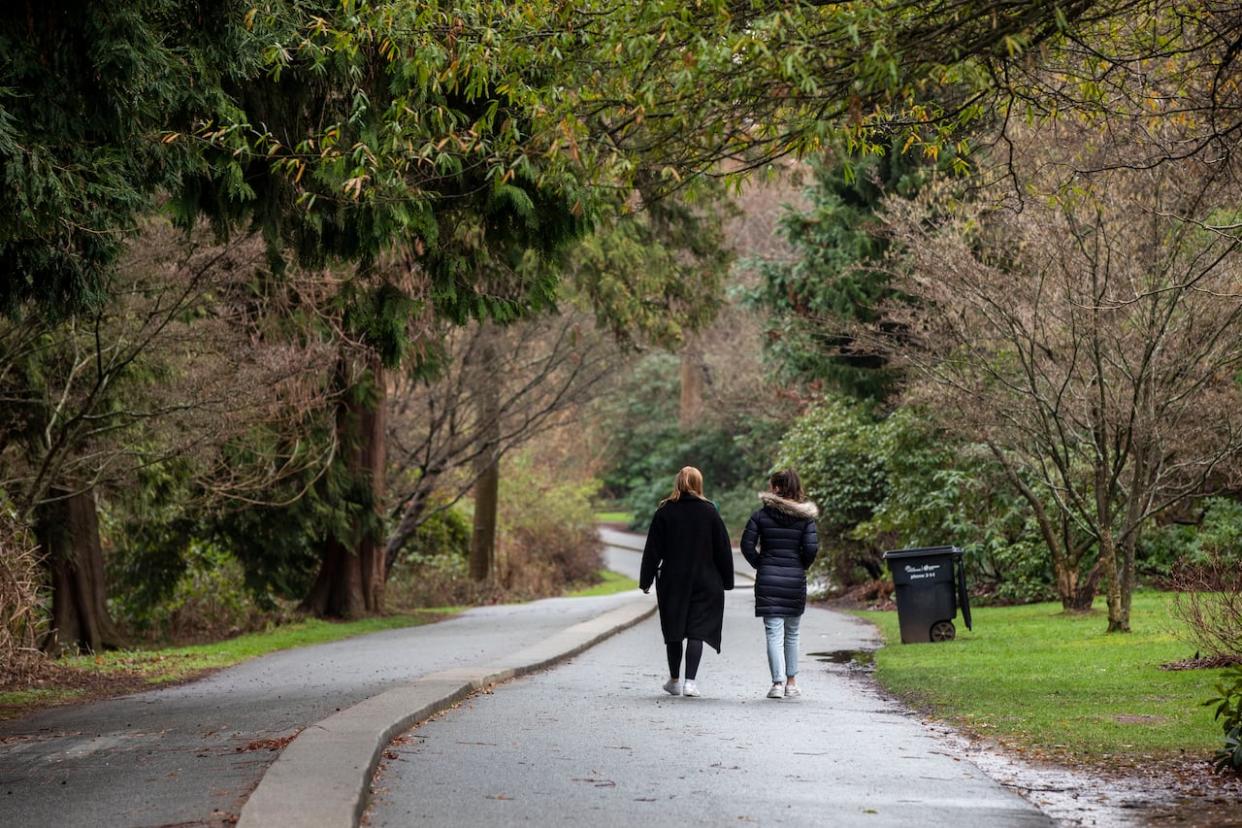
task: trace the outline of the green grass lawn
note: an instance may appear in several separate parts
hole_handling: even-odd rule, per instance
[[[212,670],[231,666],[261,655],[281,650],[329,642],[379,631],[419,625],[455,614],[463,608],[449,607],[421,610],[417,613],[374,617],[348,622],[337,622],[309,619],[216,642],[188,646],[114,651],[59,659],[56,664],[60,669],[46,687],[0,692],[0,719],[38,707],[61,703],[86,696],[108,695],[181,680]]]
[[[0,692],[0,720],[8,718],[21,712],[35,707],[48,706],[72,700],[84,694],[85,690],[61,688],[38,688]]]
[[[634,516],[632,512],[620,511],[603,511],[594,513],[596,522],[605,523],[616,523],[628,525],[632,523]]]
[[[61,664],[81,669],[110,670],[138,670],[154,684],[177,680],[189,673],[231,666],[258,656],[281,650],[329,642],[374,632],[420,625],[459,612],[461,608],[438,608],[417,613],[371,617],[354,621],[338,622],[309,618],[265,631],[247,634],[216,642],[179,647],[145,650],[122,650],[62,659]]]
[[[608,570],[602,570],[600,574],[602,581],[592,586],[567,593],[567,597],[589,597],[602,596],[637,589],[638,582],[624,575]]]
[[[1184,751],[1204,757],[1221,743],[1221,730],[1201,702],[1210,696],[1220,670],[1162,671],[1158,665],[1193,655],[1193,647],[1173,636],[1176,622],[1169,612],[1170,595],[1143,592],[1134,597],[1131,634],[1104,634],[1106,620],[1101,608],[1083,616],[1063,615],[1058,603],[974,610],[974,632],[966,631],[959,618],[958,640],[938,644],[900,645],[896,612],[863,612],[858,615],[877,624],[888,644],[876,654],[876,677],[885,688],[908,701],[979,734],[994,737],[1006,745],[1055,758],[1114,764],[1148,756],[1167,759]]]

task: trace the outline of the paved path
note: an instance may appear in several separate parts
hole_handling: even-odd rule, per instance
[[[381,828],[418,824],[495,826],[516,824],[673,826],[742,823],[845,826],[1043,826],[1051,823],[1037,811],[966,762],[956,761],[916,719],[875,694],[866,680],[842,667],[806,658],[801,675],[806,697],[796,702],[763,699],[768,683],[761,624],[753,616],[752,592],[742,587],[728,595],[723,656],[707,651],[699,676],[703,699],[672,698],[658,690],[665,674],[658,622],[647,621],[555,669],[507,684],[411,731],[395,745],[396,756],[376,777],[370,825]],[[803,620],[803,654],[875,646],[871,629],[848,616],[812,608]],[[611,565],[618,568],[628,560],[615,551]]]
[[[339,642],[271,654],[194,683],[93,704],[60,708],[0,725],[0,826],[110,826],[219,825],[232,818],[278,753],[264,749],[245,749],[257,741],[291,736],[301,728],[393,686],[436,671],[489,662],[540,641],[565,628],[609,610],[631,595],[594,598],[551,599],[527,604],[478,608],[450,620],[427,626],[383,632]],[[639,556],[625,550],[619,567]]]
[[[605,552],[605,560],[608,568],[637,580],[640,576],[641,562],[641,554],[646,536],[602,527],[599,532],[606,545]],[[745,560],[736,546],[733,550],[735,576],[739,586],[749,586],[753,581],[754,570]]]

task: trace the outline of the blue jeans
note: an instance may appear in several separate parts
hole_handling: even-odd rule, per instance
[[[773,683],[780,683],[797,675],[800,617],[764,617],[768,657]]]

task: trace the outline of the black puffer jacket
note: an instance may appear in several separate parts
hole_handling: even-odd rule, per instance
[[[758,495],[765,505],[750,517],[741,540],[741,550],[745,558],[757,571],[755,587],[755,615],[761,617],[795,617],[804,614],[806,600],[806,570],[813,563],[818,551],[818,540],[815,519],[818,515],[817,507],[811,502],[796,502],[784,499],[770,492]]]

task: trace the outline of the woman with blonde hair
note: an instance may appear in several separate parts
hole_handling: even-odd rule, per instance
[[[678,472],[672,494],[662,501],[651,522],[642,558],[640,588],[646,593],[655,582],[662,633],[666,646],[670,678],[662,688],[671,695],[700,696],[695,680],[704,642],[720,652],[725,590],[733,589],[734,579],[731,545],[726,528],[715,506],[703,496],[703,476],[697,468],[686,466]],[[680,681],[683,640],[685,644],[685,684]]]

